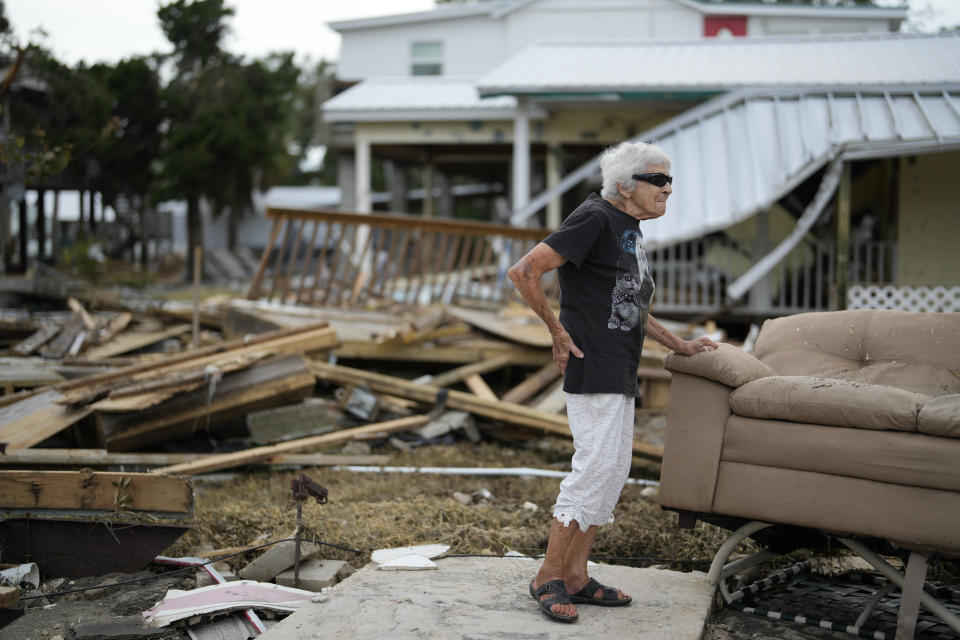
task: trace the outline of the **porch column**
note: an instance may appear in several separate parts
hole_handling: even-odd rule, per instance
[[[390,211],[395,212],[407,212],[408,208],[407,200],[408,192],[408,184],[406,167],[401,163],[397,161],[385,161],[384,166],[386,178],[391,197],[390,204]]]
[[[37,189],[37,203],[36,212],[37,212],[36,223],[38,248],[37,259],[42,261],[46,255],[46,242],[47,238],[46,227],[46,208],[45,206],[46,192],[43,188]]]
[[[438,218],[452,218],[454,211],[454,204],[451,187],[451,180],[449,174],[439,169],[436,174],[436,183],[439,190],[436,209]]]
[[[514,119],[513,136],[512,207],[514,214],[529,203],[530,196],[530,142],[529,119],[529,102],[527,98],[519,97]]]
[[[841,310],[846,308],[846,300],[848,281],[850,242],[851,204],[851,185],[852,179],[851,164],[848,160],[844,165],[837,196],[836,255],[836,278],[835,287],[831,295],[830,306],[831,310]]]
[[[762,276],[750,290],[748,296],[750,310],[762,313],[768,311],[772,304],[771,270]],[[755,215],[755,236],[753,246],[753,262],[755,263],[770,252],[769,225],[769,210],[764,210]]]
[[[371,178],[371,146],[368,140],[357,133],[355,140],[355,189],[356,209],[357,213],[370,213],[372,209]]]
[[[560,159],[561,149],[560,145],[552,144],[547,147],[545,167],[546,179],[546,187],[548,190],[558,185],[562,177],[562,168]],[[547,229],[552,230],[556,229],[560,226],[562,217],[561,204],[561,199],[559,196],[554,198],[548,203],[546,211],[546,225]]]
[[[423,192],[423,197],[421,211],[421,215],[428,218],[434,216],[434,200],[433,196],[435,177],[435,164],[431,156],[427,156],[424,163],[422,180]]]
[[[345,151],[338,154],[337,161],[337,182],[340,187],[341,195],[339,209],[346,212],[352,212],[356,210],[356,181],[354,155],[349,151]]]

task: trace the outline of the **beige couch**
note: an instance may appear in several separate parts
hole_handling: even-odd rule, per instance
[[[794,315],[765,322],[752,355],[724,343],[719,350],[688,357],[671,354],[664,363],[673,374],[661,482],[661,502],[664,507],[696,513],[738,517],[887,540],[909,549],[934,550],[960,557],[960,314],[918,314],[895,311],[858,310]]]
[[[664,361],[672,376],[660,491],[661,506],[681,513],[681,526],[691,526],[697,517],[732,529],[753,520],[778,525],[756,533],[756,525],[748,532],[766,545],[777,547],[778,535],[791,539],[779,546],[808,546],[803,542],[832,535],[877,566],[870,549],[905,549],[915,552],[921,584],[929,551],[960,558],[960,314],[919,314],[895,311],[858,310],[794,315],[764,322],[752,354],[723,343],[718,350],[687,357],[672,354]],[[710,579],[720,582],[723,558],[718,554]],[[916,598],[927,598],[917,587]]]

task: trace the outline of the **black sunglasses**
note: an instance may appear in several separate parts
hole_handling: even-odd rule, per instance
[[[672,186],[673,176],[670,176],[663,173],[645,173],[643,174],[636,174],[632,175],[633,179],[650,183],[658,187],[662,187],[669,182]]]

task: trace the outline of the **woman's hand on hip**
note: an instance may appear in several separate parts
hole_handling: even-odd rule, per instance
[[[561,329],[552,336],[553,342],[553,358],[560,370],[562,375],[565,375],[565,370],[571,354],[575,357],[579,358],[583,358],[584,354],[574,342],[567,331]]]

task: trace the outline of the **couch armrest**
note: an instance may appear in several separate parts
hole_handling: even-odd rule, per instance
[[[664,367],[672,372],[688,374],[705,378],[735,388],[759,378],[776,375],[774,370],[751,354],[735,346],[721,342],[716,350],[701,352],[691,356],[685,356],[672,352],[664,359]]]
[[[730,387],[703,378],[682,373],[675,373],[671,380],[664,453],[661,468],[660,502],[662,506],[711,513],[726,423],[731,413],[729,402]]]

